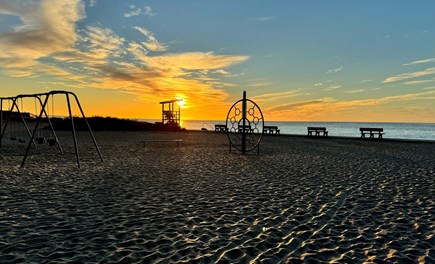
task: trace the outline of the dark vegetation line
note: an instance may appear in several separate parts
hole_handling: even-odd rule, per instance
[[[89,117],[87,120],[90,126],[93,131],[186,131],[186,129],[181,127],[175,123],[171,123],[163,124],[159,122],[154,123],[110,117]],[[69,117],[62,118],[58,117],[49,118],[52,123],[55,130],[62,131],[67,131],[71,130],[71,121]],[[75,129],[78,131],[87,131],[87,127],[84,118],[80,117],[73,117]],[[4,111],[3,114],[3,122],[10,114],[10,121],[17,122],[23,122],[18,114],[19,113]],[[35,117],[27,113],[22,113],[23,118],[30,124],[36,121]],[[50,129],[45,118],[44,117],[41,121],[43,125],[43,129]]]

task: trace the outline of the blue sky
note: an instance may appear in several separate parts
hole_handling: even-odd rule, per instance
[[[64,89],[76,92],[92,115],[149,118],[158,118],[160,109],[159,101],[181,97],[187,102],[182,116],[194,119],[224,119],[228,108],[246,90],[249,97],[259,104],[268,120],[435,122],[435,1],[244,1],[176,1],[62,0],[0,1],[0,96]]]

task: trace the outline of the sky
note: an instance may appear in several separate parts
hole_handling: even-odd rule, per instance
[[[160,101],[183,99],[185,103],[181,111],[182,119],[224,120],[231,105],[242,97],[242,92],[259,105],[266,121],[423,122],[435,123],[435,1],[358,0],[236,0],[47,0],[0,1],[0,97],[4,97],[55,90],[67,90],[77,94],[87,116],[108,116],[126,118],[159,119],[161,115]],[[55,98],[56,108],[51,109],[57,115],[65,114],[65,99]],[[31,101],[25,101],[23,106],[29,111],[36,108]]]

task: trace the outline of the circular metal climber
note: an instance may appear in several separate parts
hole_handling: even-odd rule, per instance
[[[243,94],[243,98],[234,103],[228,112],[226,120],[227,134],[230,144],[230,152],[231,150],[232,146],[243,153],[253,150],[256,148],[259,153],[259,145],[263,135],[264,119],[260,107],[253,101],[246,98],[246,93],[244,90]]]

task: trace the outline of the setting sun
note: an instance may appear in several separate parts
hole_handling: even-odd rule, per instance
[[[184,108],[186,104],[184,100],[185,99],[180,98],[182,99],[177,98],[178,100],[177,105],[181,107],[182,108]]]

